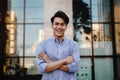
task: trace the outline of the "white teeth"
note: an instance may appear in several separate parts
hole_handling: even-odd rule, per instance
[[[58,32],[62,32],[60,30],[56,30]]]
[[[59,29],[58,32],[60,32]]]

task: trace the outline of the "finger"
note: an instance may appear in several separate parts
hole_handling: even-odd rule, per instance
[[[43,59],[46,59],[47,56],[45,55],[44,54]]]
[[[38,56],[44,56],[46,54],[42,52],[38,54],[40,55]]]
[[[39,53],[38,57],[42,57],[41,53],[40,55]]]
[[[44,58],[44,55],[43,54],[39,54],[38,57],[40,58]]]

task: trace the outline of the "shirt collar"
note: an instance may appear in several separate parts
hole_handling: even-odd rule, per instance
[[[53,35],[52,40],[54,43],[59,43],[58,41]],[[62,43],[65,41],[65,37],[63,37],[62,42],[59,42]]]

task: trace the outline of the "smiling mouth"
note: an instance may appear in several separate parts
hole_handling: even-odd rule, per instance
[[[63,31],[60,30],[56,30],[57,33],[61,33]]]

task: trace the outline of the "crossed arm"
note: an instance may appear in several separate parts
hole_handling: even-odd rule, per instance
[[[49,59],[49,58],[45,53],[41,52],[38,56],[41,60],[42,59],[47,63],[48,63],[47,67],[46,68],[46,72],[51,72],[56,70],[59,69],[63,71],[64,71],[68,72],[69,70],[68,66],[66,65],[72,63],[73,61],[73,57],[71,56],[69,56],[63,59],[57,61],[53,61]]]

